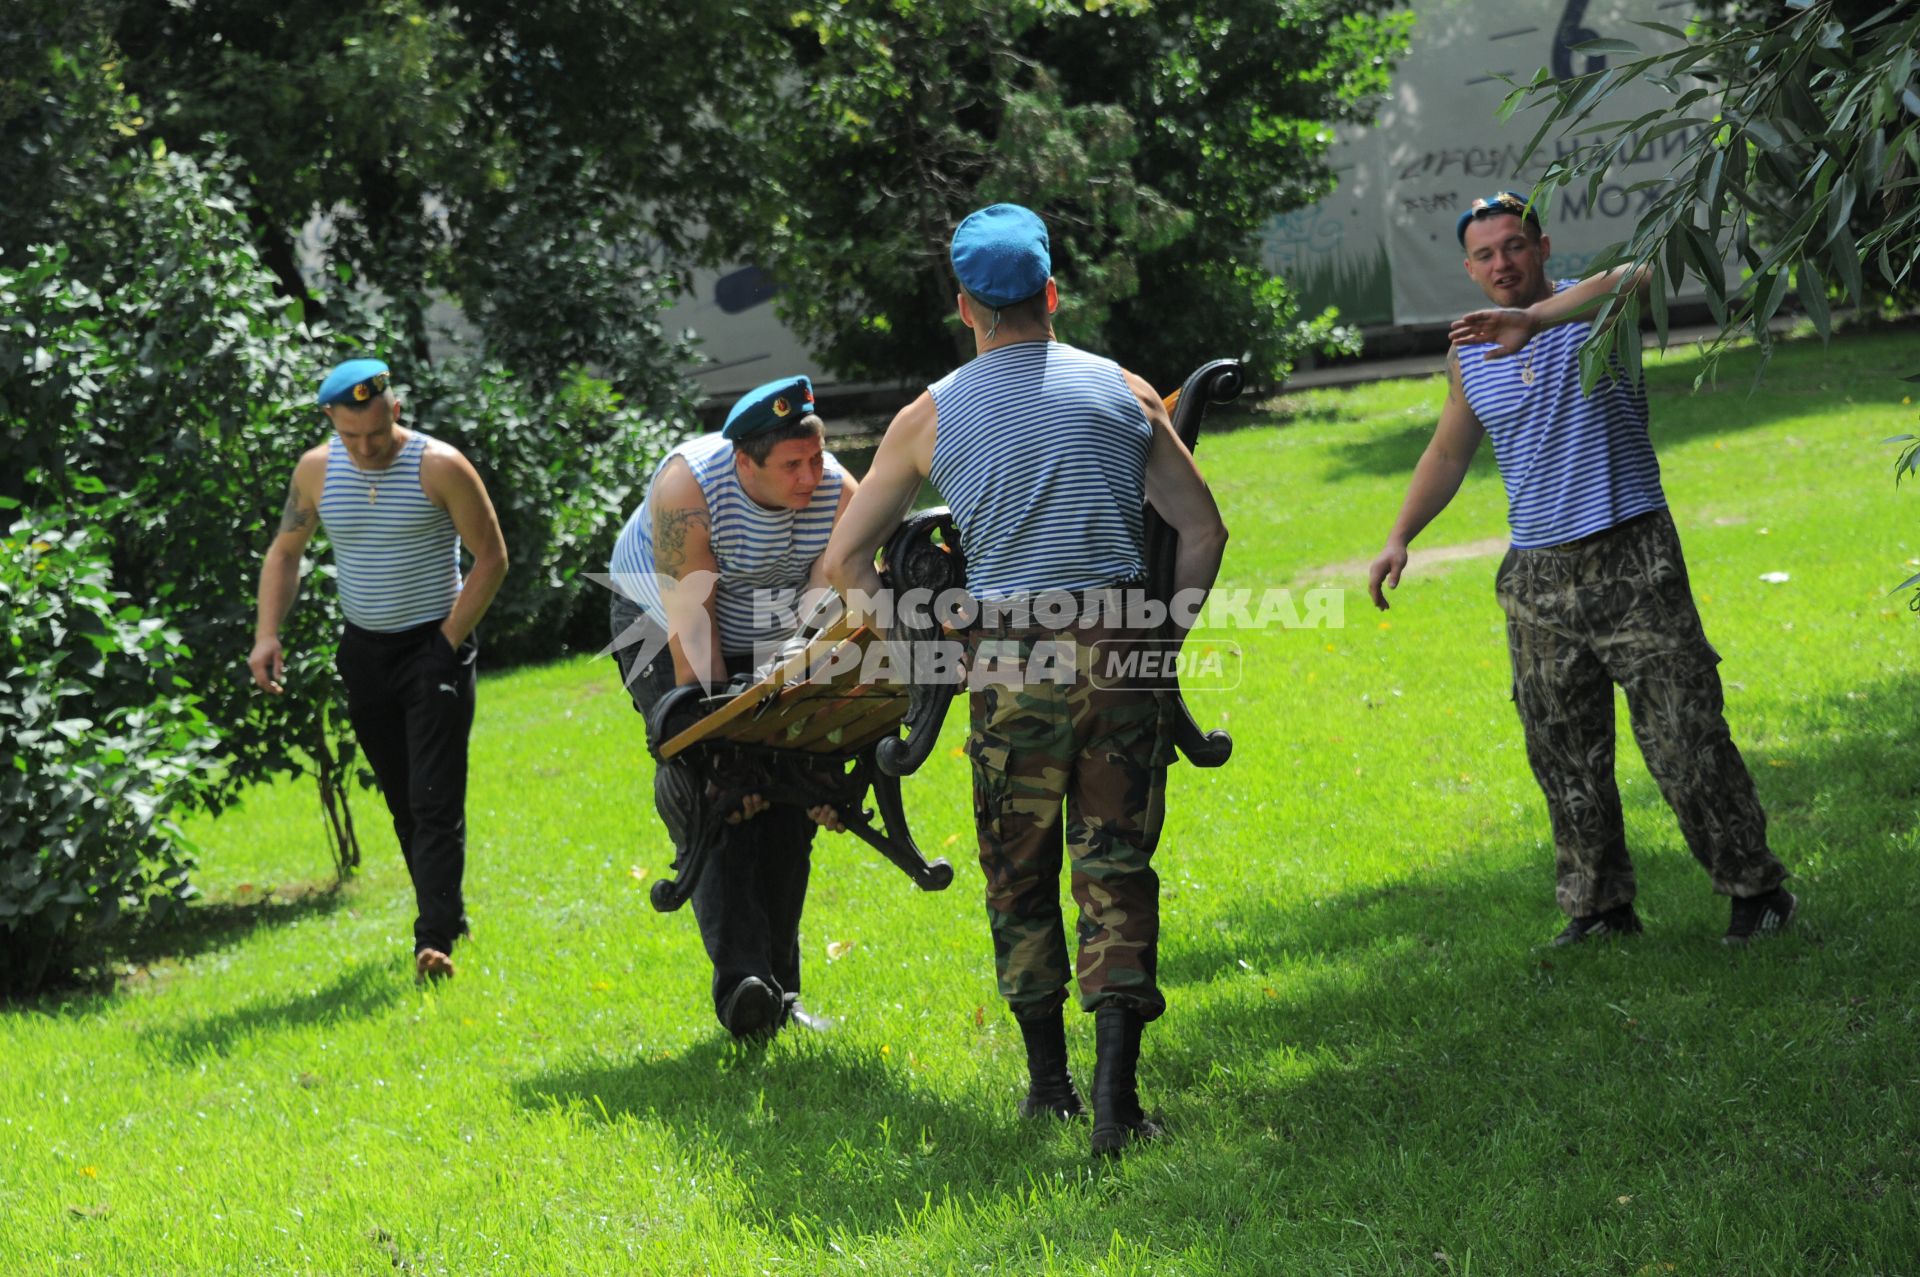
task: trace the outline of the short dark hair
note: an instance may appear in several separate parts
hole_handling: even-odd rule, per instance
[[[1544,231],[1539,215],[1527,197],[1515,191],[1503,191],[1491,196],[1478,197],[1459,215],[1456,225],[1457,239],[1464,248],[1464,233],[1471,222],[1486,218],[1507,215],[1517,216],[1536,241]]]
[[[745,455],[757,466],[764,466],[774,447],[786,441],[805,438],[824,438],[824,423],[818,415],[809,414],[799,419],[762,431],[734,443],[735,451]]]
[[[976,311],[990,318],[997,310],[1001,324],[1010,322],[1016,326],[1047,327],[1049,320],[1045,288],[1039,292],[1019,301],[998,306],[986,302],[969,292],[968,297]]]

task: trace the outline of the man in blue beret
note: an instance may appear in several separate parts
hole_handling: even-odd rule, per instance
[[[650,479],[644,499],[623,527],[611,558],[613,654],[636,709],[644,715],[660,697],[677,686],[723,687],[731,675],[759,667],[795,631],[803,592],[826,590],[817,560],[858,484],[823,446],[824,430],[808,377],[792,375],[763,384],[737,400],[722,429],[674,447]],[[802,1006],[799,929],[810,869],[810,851],[815,823],[840,828],[831,806],[805,811],[750,795],[691,894],[696,921],[713,968],[711,996],[719,1022],[738,1040],[770,1037],[786,1024],[822,1031],[832,1023]]]
[[[323,379],[316,399],[334,433],[299,459],[292,477],[279,527],[261,569],[255,642],[248,663],[256,684],[271,695],[283,694],[284,656],[278,632],[298,592],[301,559],[316,527],[325,527],[333,553],[338,597],[347,622],[336,656],[356,739],[380,784],[416,894],[413,970],[420,981],[452,977],[454,943],[467,929],[462,888],[465,857],[464,803],[477,654],[475,629],[504,579],[508,557],[497,518],[480,477],[459,450],[401,424],[401,407],[385,362],[357,358],[338,365]],[[461,545],[471,554],[471,568],[462,576]]]
[[[998,204],[973,212],[955,231],[951,245],[959,318],[973,333],[977,357],[934,385],[895,417],[826,554],[827,575],[856,612],[880,590],[873,556],[925,479],[931,478],[953,512],[967,559],[968,591],[983,603],[983,620],[969,635],[976,673],[986,644],[997,661],[1070,640],[1078,672],[1091,668],[1076,655],[1127,630],[1089,618],[1086,600],[1146,579],[1144,507],[1150,503],[1179,535],[1174,588],[1196,598],[1212,585],[1228,535],[1213,499],[1152,386],[1113,362],[1055,341],[1051,321],[1059,300],[1045,224],[1023,206]],[[972,692],[970,737],[977,833],[1000,990],[1022,1031],[1030,1073],[1022,1116],[1072,1118],[1084,1110],[1067,1068],[1063,1013],[1068,986],[1077,977],[1081,1006],[1096,1019],[1093,1152],[1107,1157],[1159,1132],[1139,1105],[1136,1074],[1142,1028],[1165,1008],[1157,983],[1158,879],[1150,863],[1159,836],[1169,744],[1162,725],[1165,692],[1154,688],[1098,686],[1079,673],[1073,681],[981,682]],[[1079,909],[1077,970],[1069,967],[1059,891],[1063,837],[1071,859],[1072,892]],[[1050,609],[1018,605],[1048,596],[1080,619],[1060,628],[1030,621]]]
[[[1635,879],[1614,772],[1615,683],[1625,692],[1635,739],[1692,852],[1731,907],[1724,943],[1738,944],[1785,929],[1797,909],[1784,866],[1768,847],[1765,812],[1724,717],[1718,653],[1705,637],[1650,437],[1646,388],[1619,375],[1584,391],[1578,355],[1593,326],[1585,316],[1615,292],[1645,292],[1645,269],[1623,267],[1578,280],[1549,277],[1550,241],[1526,196],[1505,190],[1473,200],[1456,221],[1466,271],[1496,308],[1470,312],[1452,325],[1448,395],[1384,547],[1370,567],[1370,593],[1383,611],[1409,563],[1408,544],[1452,501],[1482,439],[1490,437],[1508,497],[1511,545],[1496,575],[1496,593],[1506,614],[1513,694],[1531,767],[1546,800],[1555,848],[1558,903],[1567,920],[1551,943],[1564,946],[1640,932]]]

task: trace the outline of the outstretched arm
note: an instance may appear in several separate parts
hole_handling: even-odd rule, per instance
[[[1502,358],[1519,352],[1536,333],[1578,318],[1597,307],[1616,291],[1629,292],[1644,296],[1650,282],[1648,269],[1623,266],[1587,278],[1561,292],[1525,308],[1491,308],[1471,312],[1454,321],[1449,331],[1449,340],[1455,344],[1494,342],[1496,347],[1481,356],[1486,359]],[[1630,279],[1622,288],[1621,279],[1630,275]]]
[[[1369,591],[1378,609],[1386,610],[1389,606],[1381,587],[1397,588],[1408,559],[1408,545],[1454,498],[1485,432],[1465,397],[1456,353],[1449,352],[1449,392],[1433,437],[1419,460],[1402,507],[1388,535],[1385,547],[1369,568]]]
[[[256,686],[274,695],[283,694],[284,658],[279,631],[298,593],[300,568],[305,548],[318,524],[318,494],[324,481],[325,451],[318,448],[301,457],[292,476],[277,532],[263,560],[258,587],[255,642],[247,661]]]

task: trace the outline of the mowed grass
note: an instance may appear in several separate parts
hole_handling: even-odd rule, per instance
[[[1244,647],[1244,682],[1194,699],[1200,718],[1235,733],[1235,758],[1215,773],[1176,768],[1162,849],[1164,1018],[1147,1032],[1142,1084],[1172,1135],[1108,1168],[1088,1164],[1086,1125],[1032,1126],[1012,1116],[1025,1078],[1018,1035],[994,994],[957,717],[908,797],[919,840],[960,869],[952,889],[927,896],[853,840],[821,836],[804,930],[807,1001],[846,1022],[831,1038],[783,1037],[763,1053],[729,1046],[707,1007],[709,971],[689,914],[654,915],[644,897],[671,857],[651,804],[640,727],[602,661],[577,661],[484,679],[473,751],[468,896],[477,931],[450,986],[417,991],[406,968],[411,895],[376,797],[356,803],[369,866],[344,892],[305,894],[327,866],[317,803],[308,785],[274,786],[193,832],[205,847],[195,925],[132,953],[120,987],[0,1011],[0,1271],[102,1273],[1912,1274],[1920,1271],[1920,1025],[1916,1025],[1916,618],[1887,589],[1915,570],[1920,493],[1895,491],[1884,437],[1913,427],[1911,331],[1787,347],[1751,397],[1748,356],[1729,361],[1720,388],[1691,394],[1695,362],[1677,353],[1651,372],[1656,441],[1709,635],[1723,654],[1729,713],[1803,901],[1793,933],[1742,952],[1719,945],[1727,910],[1691,859],[1622,725],[1620,772],[1648,934],[1627,942],[1556,952],[1548,822],[1522,756],[1488,555],[1411,572],[1384,618],[1371,609],[1353,565],[1376,551],[1442,398],[1438,379],[1290,397],[1244,414],[1200,450],[1233,531],[1222,588],[1344,586],[1344,627],[1210,634]],[[1421,545],[1473,544],[1502,533],[1505,500],[1487,454]],[[1092,1073],[1090,1023],[1074,1016],[1069,1039],[1083,1083]]]

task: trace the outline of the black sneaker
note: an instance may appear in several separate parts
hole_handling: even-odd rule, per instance
[[[1571,919],[1563,930],[1553,938],[1552,944],[1557,947],[1564,947],[1589,940],[1627,934],[1639,934],[1644,929],[1630,902],[1602,912]]]
[[[779,1028],[784,1008],[781,996],[769,985],[755,976],[741,979],[720,1006],[720,1020],[734,1038],[742,1040],[772,1038]]]
[[[1754,897],[1732,899],[1730,925],[1723,939],[1724,944],[1741,946],[1753,938],[1777,933],[1788,926],[1797,909],[1797,898],[1783,887],[1776,887],[1770,892]]]

